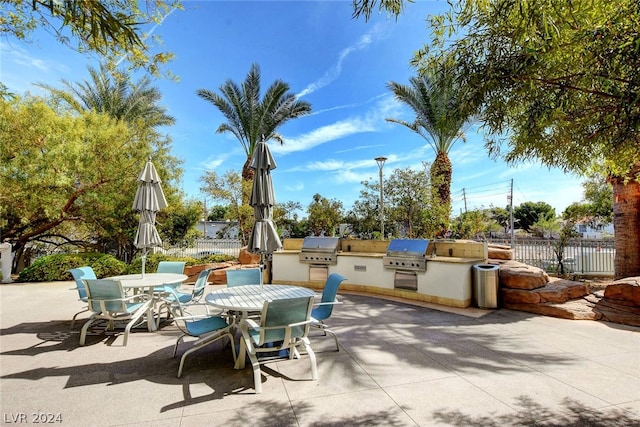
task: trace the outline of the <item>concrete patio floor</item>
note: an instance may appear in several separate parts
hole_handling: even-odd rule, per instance
[[[83,307],[69,281],[52,283],[0,285],[0,363],[1,421],[3,425],[49,421],[67,426],[356,426],[570,426],[640,426],[640,328],[602,322],[566,320],[501,309],[484,312],[459,310],[460,314],[349,293],[339,297],[344,304],[336,307],[330,322],[340,339],[341,351],[334,351],[332,338],[314,335],[311,342],[318,359],[319,381],[310,381],[309,358],[268,362],[263,368],[263,394],[254,395],[251,368],[234,370],[230,351],[219,342],[188,357],[182,379],[176,377],[179,360],[170,357],[178,333],[174,324],[166,324],[157,332],[150,333],[143,329],[131,333],[127,347],[122,347],[122,333],[89,335],[86,347],[78,347],[79,331],[86,313],[71,331],[70,318]]]

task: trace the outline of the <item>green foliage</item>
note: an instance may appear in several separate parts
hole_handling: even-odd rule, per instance
[[[514,217],[515,227],[526,231],[530,231],[534,224],[542,220],[551,220],[555,219],[555,209],[547,203],[543,202],[525,202],[514,208]]]
[[[239,239],[245,244],[248,240],[253,224],[253,208],[247,204],[251,193],[251,181],[243,180],[240,173],[229,169],[223,176],[219,176],[215,171],[206,171],[204,175],[200,178],[203,184],[201,188],[202,192],[210,196],[215,200],[223,201],[227,203],[225,219],[237,220],[240,233]]]
[[[23,99],[16,97],[8,100],[0,99],[0,196],[0,233],[2,240],[12,242],[19,257],[27,244],[36,241],[66,242],[87,247],[94,245],[104,251],[115,250],[121,259],[127,251],[130,256],[135,252],[133,241],[138,219],[132,208],[139,173],[150,154],[154,151],[154,163],[163,178],[163,188],[171,206],[178,207],[181,203],[176,190],[171,184],[180,172],[175,159],[169,153],[168,141],[158,137],[157,133],[149,127],[116,120],[108,114],[80,110],[72,112],[55,110],[42,99],[30,97]],[[163,223],[172,210],[158,214],[158,222]],[[162,230],[168,234],[174,231],[168,229]]]
[[[273,139],[283,144],[282,136],[278,134],[277,129],[290,120],[309,114],[311,110],[311,104],[302,100],[297,96],[289,91],[289,85],[281,80],[277,80],[268,87],[263,98],[261,92],[261,78],[260,69],[257,64],[252,64],[249,72],[241,85],[229,80],[219,87],[219,94],[207,89],[200,89],[196,92],[200,97],[212,103],[223,115],[228,121],[219,125],[216,132],[221,133],[229,132],[235,136],[241,144],[247,156],[242,172],[243,181],[251,181],[253,177],[253,170],[249,168],[249,163],[256,147],[261,138],[268,140]]]
[[[184,261],[186,266],[191,266],[206,263],[215,263],[235,260],[236,258],[232,256],[223,254],[214,254],[203,258],[183,257],[175,257],[162,254],[150,254],[146,256],[145,268],[145,272],[156,272],[158,265],[161,261]],[[134,274],[142,272],[142,257],[137,257],[127,266],[127,274]]]
[[[604,224],[610,224],[613,220],[613,190],[611,185],[605,178],[600,175],[592,175],[583,183],[584,195],[582,202],[575,202],[568,206],[563,213],[563,218],[576,222],[585,223],[593,227]]]
[[[214,255],[209,255],[198,260],[197,259],[196,266],[197,264],[208,263],[218,263],[232,261],[236,260],[237,258],[233,256],[224,254],[212,254]]]
[[[188,265],[192,265],[201,264],[200,260],[190,257],[173,257],[162,254],[149,254],[146,256],[145,267],[145,272],[155,272],[160,261],[184,261]],[[137,257],[127,266],[127,274],[134,274],[142,272],[142,257]]]
[[[318,194],[313,195],[313,202],[307,207],[309,226],[313,234],[317,236],[324,232],[326,236],[331,236],[335,235],[336,229],[343,217],[343,206],[341,201],[335,200],[330,200]]]
[[[463,213],[452,222],[451,229],[454,238],[467,239],[478,237],[491,230],[493,222],[487,210],[473,210]]]
[[[480,107],[487,134],[494,135],[487,143],[493,156],[503,155],[509,163],[536,159],[547,165],[582,174],[595,165],[604,164],[611,176],[625,177],[640,159],[640,34],[640,11],[637,0],[601,0],[579,1],[553,0],[528,2],[512,0],[465,0],[451,3],[451,10],[445,15],[432,17],[430,23],[434,36],[431,44],[418,52],[413,62],[417,67],[429,69],[434,66],[455,66],[458,81],[468,89],[467,104],[471,110]]]
[[[163,243],[174,245],[192,242],[197,238],[199,234],[195,228],[201,217],[201,211],[200,204],[195,201],[188,201],[184,203],[175,203],[168,206],[163,212],[162,221],[158,223],[157,227],[163,239]]]
[[[113,65],[125,58],[130,62],[132,68],[143,68],[152,74],[159,75],[161,65],[171,60],[173,55],[167,52],[157,52],[157,47],[162,45],[159,36],[149,37],[145,33],[144,24],[161,23],[166,16],[181,7],[178,1],[155,0],[151,1],[122,0],[80,1],[50,1],[2,0],[0,11],[0,35],[5,36],[9,35],[21,40],[31,41],[31,34],[38,28],[42,28],[41,34],[50,34],[62,43],[79,52],[94,52],[106,59]]]
[[[97,277],[105,277],[123,274],[127,271],[127,267],[125,263],[110,255],[94,253],[86,253],[82,254],[58,254],[40,257],[30,266],[21,271],[18,280],[21,282],[42,282],[74,280],[68,270],[79,267],[86,266],[91,266]]]
[[[227,207],[222,205],[215,205],[210,209],[208,213],[207,220],[212,221],[219,221],[224,220],[227,214]]]
[[[462,107],[466,94],[466,88],[458,84],[454,77],[453,70],[446,66],[439,66],[425,67],[419,76],[410,78],[410,85],[405,85],[390,81],[387,86],[394,94],[396,99],[410,107],[415,115],[414,121],[410,123],[399,119],[389,118],[385,120],[395,123],[401,124],[425,139],[432,148],[436,156],[431,166],[430,173],[432,195],[442,209],[438,209],[438,216],[434,216],[435,220],[440,222],[437,226],[437,233],[443,233],[448,227],[451,201],[450,192],[452,172],[452,166],[448,154],[458,140],[464,141],[464,132],[474,121],[471,111]]]

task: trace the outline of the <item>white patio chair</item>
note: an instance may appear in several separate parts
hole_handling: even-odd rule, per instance
[[[69,270],[76,283],[76,287],[75,289],[78,293],[79,300],[85,303],[88,303],[87,293],[85,285],[83,280],[91,279],[95,279],[97,278],[93,269],[89,266],[85,266]],[[88,305],[85,309],[75,314],[72,319],[70,328],[73,328],[75,323],[76,317],[80,314],[89,311]]]
[[[262,389],[260,364],[258,353],[279,353],[283,350],[288,350],[289,359],[300,357],[297,347],[304,346],[310,360],[313,380],[318,380],[316,359],[307,336],[312,322],[311,317],[311,312],[313,304],[313,297],[308,297],[284,299],[264,302],[260,324],[255,323],[254,319],[246,318],[241,321],[240,326],[242,333],[242,339],[240,345],[240,350],[236,364],[236,369],[243,369],[245,365],[245,353],[249,356],[252,366],[254,377],[254,387],[256,394],[261,393]]]
[[[178,347],[180,343],[185,337],[189,336],[197,338],[193,343],[192,347],[183,353],[181,358],[177,376],[181,377],[182,372],[185,360],[188,355],[196,351],[225,337],[229,338],[234,362],[237,360],[234,338],[231,332],[235,325],[229,325],[224,317],[210,314],[207,304],[196,303],[190,304],[182,304],[175,290],[170,286],[165,286],[165,293],[173,295],[173,300],[170,306],[175,320],[178,327],[182,333],[178,338],[175,344],[172,357],[176,356]],[[205,306],[207,314],[197,314],[192,311],[199,306]]]
[[[146,294],[142,294],[127,296],[124,292],[121,282],[116,280],[100,279],[84,280],[86,288],[88,300],[89,310],[93,312],[89,319],[84,325],[81,330],[80,339],[80,346],[85,345],[87,331],[90,325],[95,321],[101,319],[109,320],[109,330],[113,330],[115,321],[128,321],[124,331],[123,346],[126,346],[129,333],[132,328],[146,313],[148,328],[151,332],[153,319],[152,310],[152,297]]]

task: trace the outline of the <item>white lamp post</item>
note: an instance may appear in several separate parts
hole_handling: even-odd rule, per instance
[[[384,241],[384,212],[383,189],[383,167],[387,159],[386,157],[380,157],[374,158],[379,167],[380,191],[380,223],[381,235],[380,239]]]

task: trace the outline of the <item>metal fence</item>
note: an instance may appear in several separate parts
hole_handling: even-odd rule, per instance
[[[179,257],[185,257],[202,258],[210,255],[223,254],[238,257],[242,246],[241,241],[236,239],[199,239],[194,242],[194,244],[187,247],[171,247],[164,250],[163,253],[167,255]]]
[[[598,240],[584,239],[572,239],[563,249],[562,255],[564,272],[568,274],[581,275],[614,275],[615,243],[613,239],[602,239]],[[560,266],[553,246],[557,244],[557,240],[541,239],[520,239],[516,238],[513,250],[515,260],[530,265],[539,267],[552,274],[560,274]],[[502,239],[488,239],[487,242],[505,245],[509,245],[509,241]]]

